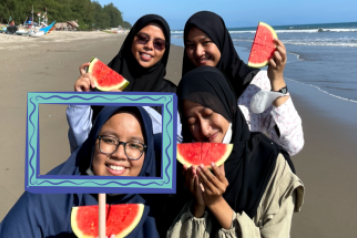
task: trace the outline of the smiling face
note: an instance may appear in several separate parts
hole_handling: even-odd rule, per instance
[[[154,23],[150,23],[140,30],[136,35],[133,40],[132,45],[132,53],[134,57],[137,61],[142,67],[147,68],[154,66],[163,56],[165,52],[165,44],[163,50],[161,46],[164,41],[166,40],[163,31],[162,27],[158,24]]]
[[[190,131],[195,141],[199,142],[222,143],[225,135],[229,127],[229,121],[220,114],[215,112],[211,109],[203,106],[203,105],[186,100],[184,100],[183,107],[184,115],[186,122],[189,126]]]
[[[185,51],[188,57],[193,64],[197,67],[203,66],[207,66],[216,67],[221,57],[221,53],[217,46],[204,32],[199,29],[195,27],[191,27],[189,31],[185,40]]]
[[[94,174],[100,176],[138,176],[142,168],[145,156],[145,152],[138,160],[132,160],[128,159],[124,152],[124,146],[122,143],[113,154],[109,155],[102,153],[99,147],[99,139],[97,139],[95,144],[92,166]],[[137,116],[129,112],[122,111],[114,115],[104,124],[99,133],[100,136],[107,135],[113,136],[117,138],[122,142],[133,142],[145,144],[143,135],[141,125]]]

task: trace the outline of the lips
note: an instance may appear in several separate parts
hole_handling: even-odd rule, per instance
[[[152,55],[145,53],[140,53],[140,56],[141,60],[145,61],[149,61],[154,57]]]
[[[200,65],[206,65],[207,63],[210,59],[208,58],[204,58],[200,59],[196,59],[196,62]]]
[[[129,168],[121,165],[108,164],[106,165],[107,169],[107,170],[111,175],[116,176],[120,176],[124,174],[128,169]]]
[[[209,142],[214,142],[214,141],[218,134],[218,132],[214,134],[208,137],[207,137]]]

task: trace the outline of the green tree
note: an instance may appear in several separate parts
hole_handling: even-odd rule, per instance
[[[132,25],[127,21],[123,21],[123,28],[127,29],[131,29],[132,27]]]

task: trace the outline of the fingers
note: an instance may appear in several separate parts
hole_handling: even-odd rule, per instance
[[[90,62],[89,62],[82,64],[79,68],[80,74],[83,75],[83,74],[87,73],[86,70],[86,68],[90,66]]]
[[[206,190],[207,189],[213,192],[217,189],[216,188],[220,186],[218,179],[206,168],[204,167],[202,168],[201,166],[197,168],[197,171],[201,181]]]
[[[286,49],[285,45],[280,41],[281,40],[275,39],[275,41],[277,44],[276,51],[274,53],[275,56],[277,56],[276,59],[282,62],[285,62],[287,58],[286,55]]]

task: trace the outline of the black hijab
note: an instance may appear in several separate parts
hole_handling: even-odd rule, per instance
[[[25,192],[0,224],[0,237],[18,237],[22,238],[27,237],[74,237],[71,225],[71,215],[72,207],[77,206],[83,206],[98,205],[98,201],[97,194],[84,194],[80,193],[62,194],[37,194]],[[92,159],[93,149],[98,135],[105,122],[118,111],[122,107],[104,107],[100,113],[92,128],[88,138],[66,161],[49,172],[47,175],[87,175],[86,171],[90,166]],[[115,204],[142,203],[145,207],[142,217],[139,223],[127,237],[133,238],[142,237],[159,237],[155,224],[155,220],[152,214],[151,206],[153,195],[127,194],[117,195],[107,196],[107,204]],[[155,158],[153,146],[153,141],[152,124],[151,119],[147,112],[141,107],[125,107],[138,117],[141,122],[144,139],[147,146],[143,166],[138,176],[155,177]],[[120,193],[120,187],[117,192]]]
[[[134,24],[121,47],[119,52],[108,65],[111,68],[126,78],[131,83],[123,90],[126,92],[176,92],[176,85],[163,78],[166,74],[166,65],[167,65],[170,48],[170,28],[166,21],[160,15],[150,14],[142,17]],[[131,50],[133,41],[136,34],[143,28],[150,23],[157,23],[162,27],[166,42],[164,55],[162,57],[160,61],[150,68],[143,68],[134,57]],[[93,120],[95,119],[102,107],[103,106],[92,106],[93,112]],[[152,107],[157,111],[161,114],[161,107]]]
[[[259,72],[259,69],[255,69],[247,66],[239,57],[234,47],[234,44],[222,18],[218,15],[212,12],[206,11],[200,11],[191,16],[186,22],[184,30],[184,43],[191,27],[196,27],[205,33],[217,46],[221,53],[221,58],[216,67],[224,73],[232,85],[236,95],[239,98],[258,72]],[[190,60],[184,51],[183,63],[182,76],[196,67]]]
[[[293,164],[287,152],[262,133],[251,133],[243,115],[239,109],[236,102],[236,98],[229,82],[218,69],[211,67],[201,67],[191,71],[184,76],[178,87],[179,106],[180,114],[183,115],[183,101],[188,100],[202,105],[211,109],[215,112],[220,114],[232,123],[232,131],[233,133],[231,141],[234,145],[232,153],[224,164],[226,176],[229,182],[229,186],[223,196],[231,207],[236,212],[244,212],[251,218],[255,217],[257,209],[268,182],[275,167],[278,154],[282,153],[289,164],[293,172],[295,172]],[[185,142],[192,142],[192,137],[186,120],[182,117],[182,129]]]

